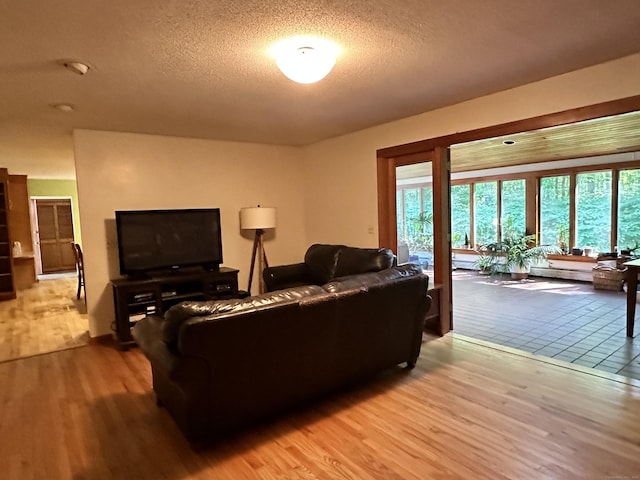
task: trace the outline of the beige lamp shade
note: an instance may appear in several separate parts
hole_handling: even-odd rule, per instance
[[[270,229],[276,227],[276,208],[270,207],[261,207],[251,207],[241,208],[240,213],[240,225],[241,229]]]

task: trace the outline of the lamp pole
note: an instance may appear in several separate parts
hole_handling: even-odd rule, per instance
[[[241,229],[250,229],[255,230],[248,283],[248,293],[251,294],[251,290],[255,268],[256,257],[258,257],[258,266],[260,278],[259,283],[259,293],[264,293],[265,287],[263,276],[263,270],[269,266],[264,248],[263,237],[266,229],[276,227],[276,212],[275,208],[263,207],[254,207],[242,208],[240,212],[240,225]]]

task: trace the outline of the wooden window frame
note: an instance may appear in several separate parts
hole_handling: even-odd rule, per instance
[[[498,185],[498,218],[502,219],[502,207],[501,202],[503,181],[525,180],[525,200],[526,232],[535,234],[538,244],[540,237],[541,211],[540,198],[541,179],[546,177],[569,176],[569,192],[570,198],[569,221],[569,236],[568,240],[569,248],[576,243],[577,220],[576,197],[577,175],[585,173],[611,171],[612,176],[610,221],[611,227],[610,242],[611,248],[618,244],[618,183],[621,170],[640,169],[640,160],[630,160],[632,161],[551,169],[532,172],[516,173],[501,175],[474,177],[452,181],[450,185],[470,185],[470,191],[475,189],[475,184],[496,181]],[[475,246],[475,234],[472,228],[470,235],[470,244]],[[501,238],[501,221],[498,225],[498,242]],[[470,196],[470,210],[473,210],[473,198]],[[474,211],[470,219],[471,224],[475,222]],[[531,187],[533,195],[528,192]],[[455,249],[460,252],[465,249]]]

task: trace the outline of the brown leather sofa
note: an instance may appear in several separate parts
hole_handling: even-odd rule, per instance
[[[378,271],[389,268],[395,264],[395,257],[391,249],[381,248],[359,248],[342,245],[324,244],[313,244],[306,251],[303,262],[289,265],[270,267],[264,268],[263,277],[268,291],[278,290],[295,286],[310,285],[322,285],[336,278],[355,274]]]
[[[187,438],[194,441],[217,437],[227,432],[302,404],[320,396],[367,378],[382,370],[405,362],[412,368],[419,357],[424,319],[432,301],[427,292],[428,278],[415,265],[403,265],[368,273],[345,276],[321,285],[298,286],[243,299],[203,302],[185,302],[171,308],[164,317],[149,316],[138,322],[133,331],[134,338],[151,363],[154,389],[159,403],[165,406]]]

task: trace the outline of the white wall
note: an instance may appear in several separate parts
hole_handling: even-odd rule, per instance
[[[640,53],[621,59],[502,92],[321,142],[305,147],[305,210],[307,242],[342,242],[362,246],[378,246],[377,213],[376,150],[382,148],[542,115],[640,94]],[[369,233],[369,226],[375,226],[375,233]]]
[[[84,253],[90,336],[109,334],[114,317],[113,299],[109,279],[119,277],[114,214],[115,210],[132,209],[192,208],[217,207],[221,208],[224,265],[240,269],[239,281],[241,288],[247,285],[253,236],[239,230],[239,211],[242,206],[277,206],[278,228],[265,236],[265,247],[271,264],[298,262],[305,251],[303,174],[299,148],[122,133],[80,130],[74,132],[75,157]]]

